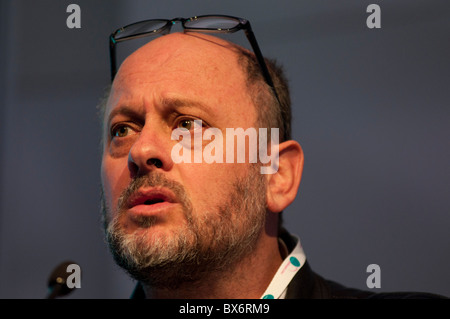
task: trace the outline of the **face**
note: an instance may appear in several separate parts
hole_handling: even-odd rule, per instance
[[[208,127],[222,130],[225,144],[226,128],[255,128],[256,110],[246,89],[246,79],[232,46],[223,41],[202,35],[172,34],[154,40],[134,53],[124,62],[116,76],[106,108],[104,120],[103,154],[101,170],[105,229],[115,260],[137,279],[153,286],[174,286],[179,283],[200,278],[207,271],[225,269],[251,251],[264,227],[265,210],[265,182],[256,164],[240,163],[175,163],[172,158],[172,149],[179,142],[171,139],[172,130],[182,128],[192,133],[204,132]],[[195,125],[194,120],[202,120],[202,127]],[[205,147],[207,142],[203,141],[201,147]]]

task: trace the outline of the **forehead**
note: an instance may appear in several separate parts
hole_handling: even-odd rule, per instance
[[[119,104],[132,103],[127,100],[146,100],[151,103],[150,99],[182,98],[194,100],[214,106],[219,107],[227,105],[228,111],[240,113],[239,116],[254,117],[254,107],[247,88],[247,77],[243,68],[240,64],[236,46],[219,38],[196,33],[190,34],[175,33],[155,39],[139,49],[127,58],[121,66],[114,81],[106,113]],[[237,107],[230,109],[230,105]]]

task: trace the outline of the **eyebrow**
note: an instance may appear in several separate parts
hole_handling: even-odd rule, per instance
[[[197,100],[187,98],[183,97],[165,97],[160,100],[161,106],[168,110],[173,109],[175,109],[181,107],[195,107],[200,108],[207,111],[211,111],[211,107],[208,105]]]
[[[163,113],[170,112],[181,107],[195,107],[200,108],[206,111],[210,111],[212,108],[204,103],[200,102],[200,101],[182,97],[165,97],[160,100],[159,103],[163,109]],[[139,118],[142,114],[142,110],[137,110],[134,108],[127,105],[123,105],[113,109],[108,117],[108,123],[110,123],[114,116],[119,114],[133,118]]]
[[[131,118],[139,118],[141,114],[141,112],[139,111],[137,111],[133,108],[127,105],[124,105],[117,107],[112,110],[108,117],[107,123],[109,124],[114,117],[119,114],[122,115],[127,116]]]

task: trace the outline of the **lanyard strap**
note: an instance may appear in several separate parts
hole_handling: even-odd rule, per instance
[[[274,277],[268,287],[264,293],[261,298],[264,299],[278,299],[283,296],[289,284],[300,268],[305,264],[306,258],[298,237],[294,236],[298,242],[292,252],[284,259],[281,265],[278,269]]]

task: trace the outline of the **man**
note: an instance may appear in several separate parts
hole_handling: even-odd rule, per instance
[[[280,213],[295,200],[302,174],[303,154],[300,144],[290,138],[290,116],[289,93],[282,74],[273,63],[269,63],[275,91],[264,80],[253,54],[229,42],[210,35],[188,32],[170,34],[154,39],[133,53],[124,61],[116,75],[103,111],[103,153],[101,169],[103,214],[106,236],[116,262],[139,282],[133,297],[138,298],[349,298],[382,297],[386,295],[348,289],[322,278],[311,271],[298,239],[282,229]],[[252,153],[249,147],[245,148],[245,162],[237,160],[238,147],[229,147],[226,143],[229,128],[242,128],[245,132],[252,128],[279,128],[280,142],[273,138],[267,142],[271,153],[276,152],[276,168],[269,174],[262,174],[261,168],[274,163],[251,162]],[[199,149],[203,154],[211,141],[203,138],[199,147],[191,144],[192,136],[204,134],[209,129],[214,129],[225,137],[216,141],[215,153],[223,146],[223,160],[232,151],[234,161],[189,161]],[[194,150],[185,162],[177,160],[174,148],[184,142],[181,151]],[[173,133],[180,130],[187,134],[176,140]],[[419,294],[417,298],[427,298],[427,294]],[[402,298],[407,294],[389,295]]]

